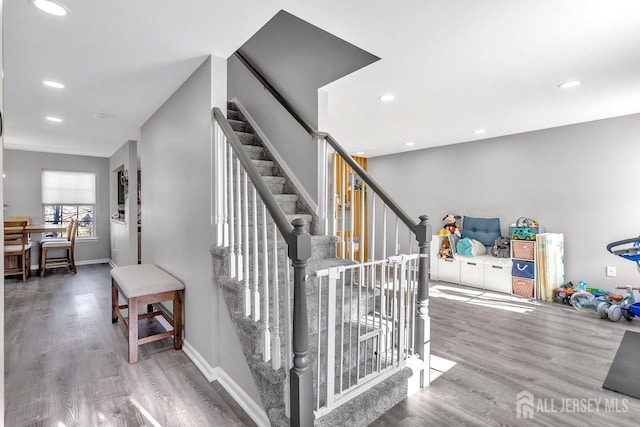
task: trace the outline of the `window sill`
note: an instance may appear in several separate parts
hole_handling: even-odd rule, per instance
[[[115,219],[111,219],[111,222],[114,223],[124,225],[126,225],[126,222],[122,220]]]
[[[99,241],[99,237],[95,236],[91,236],[93,237],[77,237],[76,240],[77,243],[84,242],[95,242]]]

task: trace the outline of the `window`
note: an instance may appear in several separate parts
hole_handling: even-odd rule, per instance
[[[96,179],[95,173],[42,170],[42,192],[43,214],[44,223],[67,225],[73,217],[78,219],[78,237],[88,237],[95,236],[95,226]],[[61,233],[54,233],[54,237],[66,237],[65,232]]]

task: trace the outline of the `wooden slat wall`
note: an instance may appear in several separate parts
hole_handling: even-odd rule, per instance
[[[366,184],[361,180],[363,190],[354,190],[355,201],[351,202],[351,196],[349,176],[353,171],[351,167],[345,162],[341,156],[334,154],[334,163],[336,182],[337,204],[335,208],[335,217],[338,218],[341,213],[339,206],[343,198],[343,184],[345,179],[347,192],[346,199],[348,208],[346,209],[351,215],[355,215],[354,220],[354,225],[353,236],[359,243],[358,250],[355,251],[355,260],[360,261],[360,248],[364,249],[364,261],[368,261],[368,197]],[[351,156],[366,172],[368,158],[359,156]],[[349,248],[347,247],[347,253],[343,255],[340,243],[338,244],[337,253],[338,257],[348,258]],[[362,206],[361,195],[361,191],[365,192],[364,206]],[[351,231],[346,230],[346,237],[347,241]],[[362,210],[364,210],[364,225],[362,222]]]

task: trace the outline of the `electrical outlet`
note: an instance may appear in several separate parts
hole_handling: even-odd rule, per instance
[[[616,277],[616,267],[612,266],[607,266],[606,269],[606,276],[609,277]]]

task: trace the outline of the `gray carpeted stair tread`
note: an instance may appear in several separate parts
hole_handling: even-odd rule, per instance
[[[309,276],[313,272],[333,267],[346,266],[355,264],[355,262],[347,259],[337,258],[327,258],[323,259],[320,259],[307,262],[307,273]]]
[[[263,362],[260,355],[261,324],[244,315],[245,284],[228,276],[231,261],[229,248],[212,248],[211,253],[224,259],[216,274],[252,374],[272,426],[290,425],[284,413],[284,387],[285,375],[284,368],[276,371],[271,368],[271,362]],[[314,216],[287,176],[281,176],[284,172],[265,147],[237,106],[232,102],[228,102],[227,118],[287,219],[289,223],[298,218],[305,219],[309,231],[315,230]],[[366,426],[380,415],[379,408],[389,408],[406,396],[406,373],[403,369],[369,391],[314,422],[317,426],[341,425]],[[310,331],[310,352],[317,352],[317,339],[327,335],[326,327],[317,325],[326,325],[326,310],[320,310],[317,306],[318,288],[326,293],[326,286],[320,287],[322,281],[316,277],[315,272],[333,267],[353,265],[353,261],[335,257],[336,244],[341,240],[337,236],[311,235],[312,256],[307,263],[306,272],[308,276],[306,289]],[[376,297],[373,293],[358,297],[357,293],[345,301],[340,296],[338,300],[345,316],[351,316],[356,306],[369,307],[369,303],[362,303]],[[284,288],[285,264],[290,261],[286,258],[284,238],[277,233],[277,250],[282,259],[278,259],[280,287],[279,300],[284,301],[285,295]],[[268,257],[272,261],[274,230],[272,217],[267,213]],[[257,224],[249,224],[251,236],[256,226],[262,228],[262,202],[258,201]],[[280,311],[280,334],[284,333],[284,312]],[[248,201],[250,222],[252,222],[253,200],[251,196]],[[405,382],[404,390],[398,384],[398,377]],[[260,240],[259,257],[263,254],[262,240]],[[259,275],[261,284],[263,272],[260,268]],[[310,359],[315,360],[316,355],[312,354]],[[336,353],[336,364],[340,357]],[[270,273],[274,272],[269,264]],[[338,290],[339,295],[344,291]],[[314,395],[320,391],[315,390]]]
[[[236,133],[239,139],[243,145],[248,145],[261,146],[259,138],[253,133],[251,132],[247,132],[238,131],[234,132]]]
[[[246,132],[247,130],[247,122],[245,121],[236,119],[228,118],[228,120],[231,126],[234,131],[239,131]]]

